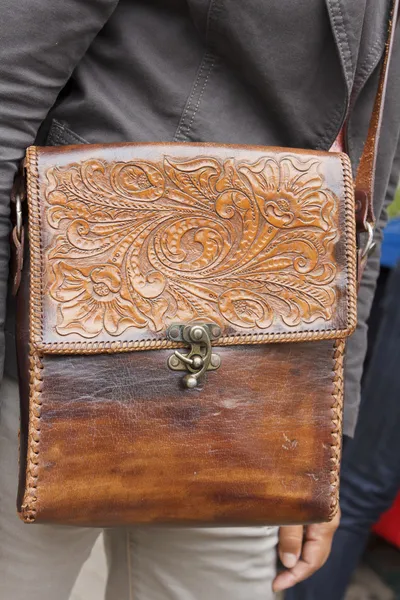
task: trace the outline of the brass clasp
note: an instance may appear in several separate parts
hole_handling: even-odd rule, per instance
[[[221,334],[221,328],[217,325],[213,323],[199,323],[192,325],[172,324],[167,331],[168,338],[172,341],[183,342],[190,346],[190,350],[186,355],[176,350],[168,359],[168,364],[169,368],[175,371],[189,371],[183,378],[183,384],[188,388],[195,388],[198,384],[199,380],[206,371],[219,369],[221,363],[221,359],[219,355],[212,352],[212,342],[217,340]]]

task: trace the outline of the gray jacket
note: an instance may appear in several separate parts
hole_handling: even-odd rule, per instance
[[[337,136],[350,105],[352,109],[348,133],[349,150],[355,167],[361,152],[376,87],[378,65],[384,48],[390,0],[159,0],[0,0],[0,245],[0,326],[4,326],[8,264],[9,197],[15,171],[26,147],[36,140],[54,144],[123,141],[208,141],[328,149]],[[366,319],[369,311],[379,262],[376,255],[367,268],[360,296],[360,325],[348,347],[345,432],[351,434],[356,420],[361,369],[365,351]],[[377,173],[375,207],[380,216],[394,162],[400,127],[400,77],[399,43],[394,54]],[[15,372],[12,327],[13,300],[9,301],[7,370]],[[2,355],[6,345],[0,341]],[[392,183],[398,174],[393,171]]]

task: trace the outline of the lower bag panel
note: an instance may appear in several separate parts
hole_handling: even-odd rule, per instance
[[[32,381],[30,402],[31,420],[29,436],[27,470],[21,474],[20,509],[25,520],[80,525],[113,526],[148,522],[194,524],[276,524],[326,520],[336,512],[341,426],[343,342],[325,340],[316,342],[274,344],[215,348],[222,360],[222,368],[207,375],[201,386],[189,392],[180,385],[181,375],[165,367],[172,350],[133,352],[110,355],[38,356],[34,359],[40,383]],[[30,400],[22,395],[22,404]]]

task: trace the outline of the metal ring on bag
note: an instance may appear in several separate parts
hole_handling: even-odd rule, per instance
[[[371,255],[374,250],[376,246],[376,244],[374,241],[374,229],[371,223],[367,222],[366,225],[368,236],[367,242],[365,247],[362,252],[361,258],[364,259]]]
[[[19,242],[21,242],[22,236],[23,221],[22,208],[22,203],[20,191],[15,194],[16,216],[16,234]]]

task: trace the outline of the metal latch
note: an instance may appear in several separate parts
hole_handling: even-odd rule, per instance
[[[175,371],[189,371],[183,378],[183,382],[184,386],[191,389],[197,386],[200,379],[205,372],[218,369],[221,363],[221,359],[219,355],[212,352],[212,342],[216,341],[221,335],[221,328],[214,323],[197,323],[193,325],[173,324],[167,329],[167,337],[172,341],[179,342],[183,342],[190,346],[190,351],[186,354],[182,353],[177,350],[169,357],[168,362],[169,368]]]

